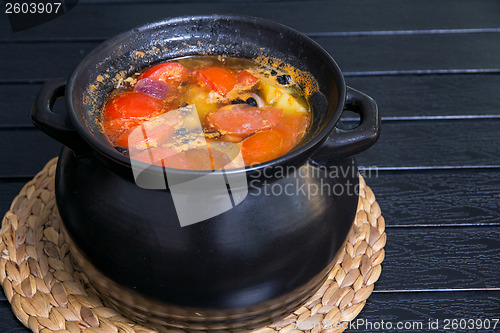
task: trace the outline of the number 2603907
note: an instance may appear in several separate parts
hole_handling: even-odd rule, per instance
[[[443,327],[444,330],[467,330],[465,329],[472,330],[491,329],[495,330],[499,321],[499,318],[487,319],[467,319],[461,318],[463,319],[444,319],[443,322],[444,326]]]
[[[58,13],[61,6],[61,2],[33,3],[17,3],[5,2],[5,14],[47,14]]]

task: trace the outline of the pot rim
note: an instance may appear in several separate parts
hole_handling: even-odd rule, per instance
[[[198,170],[178,169],[158,166],[136,161],[143,166],[149,166],[149,170],[161,174],[165,171],[173,175],[200,176],[211,174],[217,175],[224,174],[238,174],[256,171],[280,165],[285,165],[305,154],[310,154],[317,149],[333,130],[343,110],[346,97],[346,84],[342,73],[338,65],[330,54],[314,40],[299,31],[279,23],[270,20],[244,15],[231,15],[212,14],[208,15],[180,16],[144,24],[118,34],[101,43],[90,52],[80,61],[71,74],[66,85],[66,100],[67,112],[73,125],[78,133],[90,147],[106,158],[127,167],[131,168],[131,159],[111,147],[104,146],[84,125],[83,115],[77,114],[71,96],[75,85],[87,64],[97,61],[96,56],[110,46],[135,34],[160,27],[166,27],[187,22],[225,20],[257,24],[263,28],[287,32],[295,38],[301,39],[315,49],[316,53],[321,57],[335,78],[338,92],[338,104],[332,117],[318,133],[303,145],[275,159],[255,165],[232,169],[210,170]]]

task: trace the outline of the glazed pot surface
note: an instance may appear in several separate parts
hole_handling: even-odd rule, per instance
[[[91,156],[77,157],[67,148],[61,152],[56,175],[56,197],[63,224],[71,240],[90,263],[102,274],[130,291],[154,302],[158,301],[168,308],[168,318],[183,316],[187,322],[187,313],[200,313],[209,318],[214,311],[222,311],[229,317],[255,312],[269,316],[269,309],[275,307],[280,315],[293,310],[317,288],[324,279],[353,222],[358,199],[355,189],[358,183],[357,170],[351,159],[343,161],[338,167],[349,171],[347,177],[324,177],[317,167],[305,164],[299,169],[303,175],[309,172],[312,176],[288,175],[266,184],[263,179],[249,178],[250,188],[249,194],[241,204],[226,212],[211,219],[189,226],[181,227],[175,213],[175,208],[169,191],[146,190],[118,175]],[[318,187],[352,189],[350,194],[334,195],[331,191],[311,196],[312,185]],[[276,195],[278,188],[287,188],[289,192]],[[120,295],[108,295],[120,304]],[[229,326],[232,320],[224,319]],[[274,320],[278,315],[273,311]]]

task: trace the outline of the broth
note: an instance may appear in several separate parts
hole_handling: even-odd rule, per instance
[[[109,96],[103,108],[101,117],[102,131],[115,148],[132,159],[172,168],[206,170],[241,167],[265,162],[279,157],[291,151],[300,141],[308,129],[311,117],[311,110],[303,90],[290,73],[246,59],[209,56],[195,56],[160,63],[124,80]]]

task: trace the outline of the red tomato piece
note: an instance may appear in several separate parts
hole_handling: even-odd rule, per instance
[[[252,86],[259,81],[259,79],[246,70],[243,70],[238,73],[237,81],[238,79],[238,85],[245,86]]]
[[[145,119],[141,118],[133,118],[129,119],[123,118],[118,118],[120,119],[115,119],[107,121],[103,123],[103,129],[105,134],[106,134],[110,141],[112,141],[114,145],[126,148],[128,148],[128,144],[126,141],[120,140],[121,136],[126,133],[128,138],[128,133],[145,121]]]
[[[107,104],[104,110],[103,120],[105,121],[123,118],[134,118],[149,117],[162,111],[163,104],[160,100],[138,92],[128,92],[124,93],[121,93],[113,97]]]
[[[217,129],[230,133],[243,134],[249,134],[270,128],[276,125],[282,116],[282,110],[274,107],[268,107],[258,108],[245,104],[237,104],[233,105],[228,105],[221,108],[209,115],[208,120],[209,124]]]
[[[130,157],[136,160],[151,164],[172,168],[185,169],[192,169],[191,163],[184,153],[179,153],[172,149],[163,147],[156,148],[149,148],[143,151],[138,154],[134,154]]]
[[[174,62],[165,62],[152,67],[145,71],[140,77],[140,79],[148,78],[161,81],[168,82],[175,82],[180,83],[188,80],[189,76],[189,70],[182,65],[178,63]]]
[[[156,126],[141,126],[140,132],[130,137],[130,135],[135,128],[132,128],[120,135],[114,144],[125,148],[129,148],[129,146],[136,147],[142,144],[146,144],[148,146],[152,146],[154,147],[160,145],[173,136],[175,128],[175,123],[163,123]]]
[[[262,132],[258,132],[244,140],[241,144],[241,150],[245,165],[250,165],[262,163],[282,156],[284,137],[283,133],[274,129],[270,129]]]
[[[146,147],[157,147],[165,143],[174,136],[175,129],[182,121],[181,112],[174,110],[165,113],[157,117],[152,118],[145,122],[136,130],[129,133],[128,141],[130,148],[142,150]]]
[[[229,91],[233,89],[238,82],[237,76],[231,71],[225,68],[219,67],[210,67],[197,70],[197,79],[202,85],[206,86],[220,94],[220,95],[225,96]]]

